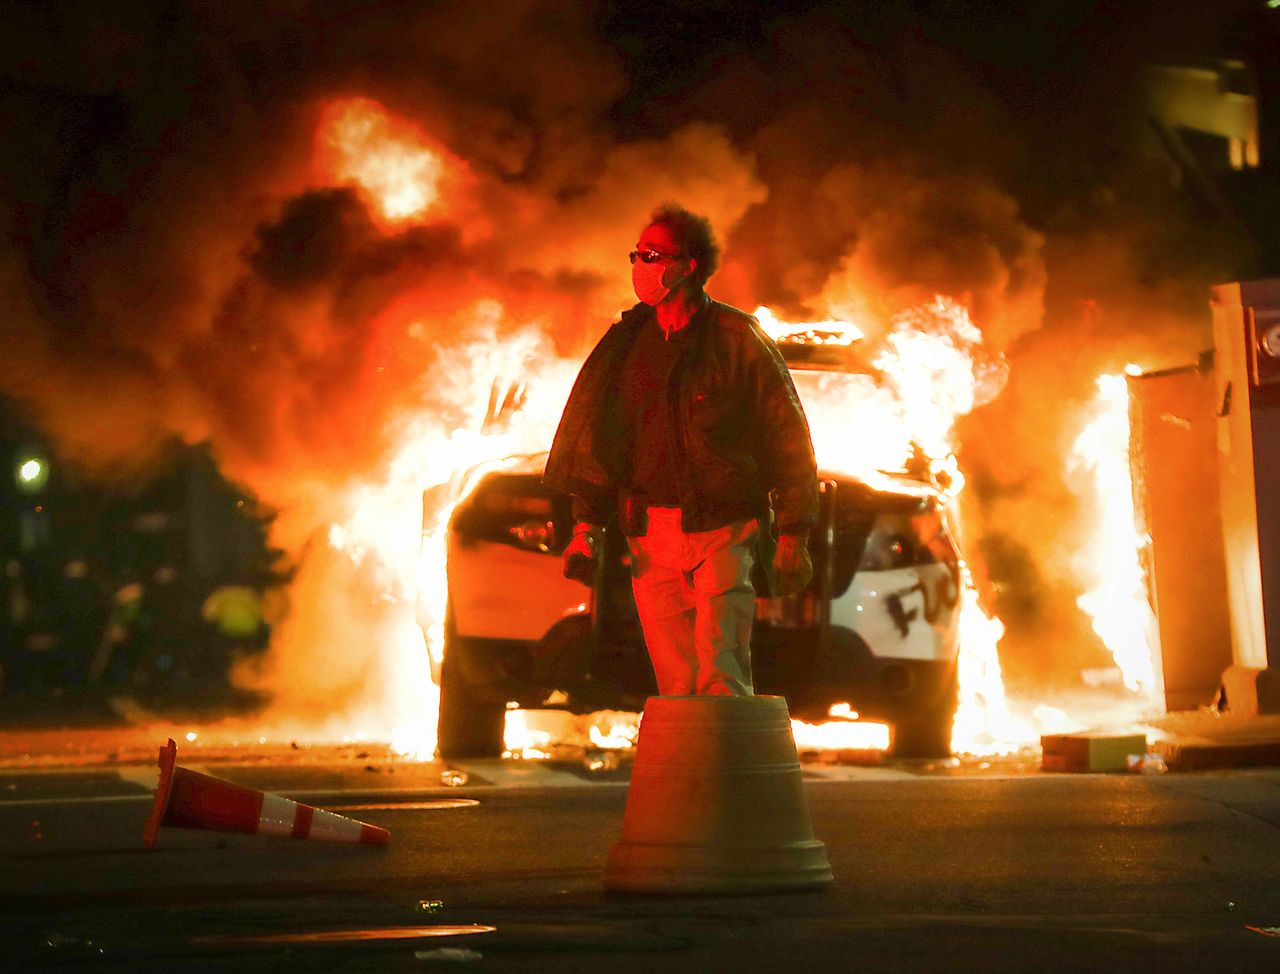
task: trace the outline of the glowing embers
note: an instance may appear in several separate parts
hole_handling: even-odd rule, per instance
[[[406,221],[422,216],[439,198],[439,185],[444,173],[444,159],[440,151],[429,146],[415,127],[390,115],[382,105],[370,99],[354,98],[335,101],[326,107],[319,130],[318,141],[330,177],[340,183],[355,183],[372,201],[383,218],[392,222]]]
[[[883,723],[859,720],[859,714],[847,703],[838,703],[829,708],[828,714],[831,720],[816,724],[810,724],[793,718],[790,723],[796,746],[799,751],[885,751],[889,746],[890,737],[888,726]]]
[[[1153,652],[1155,621],[1147,595],[1139,553],[1144,543],[1136,531],[1129,456],[1130,438],[1128,391],[1124,376],[1107,374],[1098,378],[1093,418],[1075,440],[1068,466],[1069,474],[1091,476],[1098,508],[1092,522],[1097,526],[1086,548],[1086,560],[1079,566],[1083,577],[1093,584],[1076,602],[1091,617],[1094,630],[1113,655],[1126,687],[1154,701],[1159,690]]]
[[[504,757],[530,760],[551,760],[582,757],[589,770],[613,770],[618,767],[617,752],[627,751],[634,747],[638,735],[641,715],[637,713],[605,710],[581,715],[558,709],[517,709],[509,703],[505,717],[504,734]],[[593,761],[603,756],[609,757],[601,767],[593,767]]]

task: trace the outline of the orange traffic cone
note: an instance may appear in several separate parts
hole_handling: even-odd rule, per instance
[[[263,792],[184,768],[176,766],[176,744],[172,738],[159,751],[160,776],[151,813],[143,832],[146,847],[154,849],[161,826],[318,839],[350,843],[386,845],[390,836],[386,830],[272,794]]]
[[[650,698],[645,705],[620,840],[611,848],[603,880],[609,891],[636,893],[747,893],[821,888],[834,882],[825,848],[812,831],[786,700],[780,697],[683,696]]]

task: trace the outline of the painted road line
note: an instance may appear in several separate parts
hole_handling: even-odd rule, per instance
[[[154,796],[150,794],[140,795],[85,796],[66,798],[39,798],[4,800],[0,800],[0,809],[20,807],[95,804],[153,801]]]

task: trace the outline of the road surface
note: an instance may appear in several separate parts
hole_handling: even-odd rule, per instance
[[[806,764],[806,791],[816,833],[826,844],[837,884],[824,892],[728,897],[617,897],[603,892],[600,873],[618,834],[627,793],[627,769],[590,771],[581,764],[498,761],[446,766],[346,747],[212,754],[186,748],[178,764],[332,810],[391,830],[387,848],[165,828],[155,851],[144,850],[141,835],[156,777],[154,762],[92,760],[0,767],[0,949],[8,970],[357,971],[768,971],[800,967],[814,971],[1280,971],[1280,770],[1150,775],[1048,775],[1020,763],[866,767]],[[447,786],[440,776],[450,770],[467,775],[464,785]]]

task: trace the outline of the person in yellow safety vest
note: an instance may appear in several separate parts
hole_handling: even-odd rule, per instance
[[[216,628],[219,634],[231,640],[250,640],[258,635],[264,623],[262,596],[255,589],[241,585],[223,585],[211,592],[202,605],[202,618]]]

